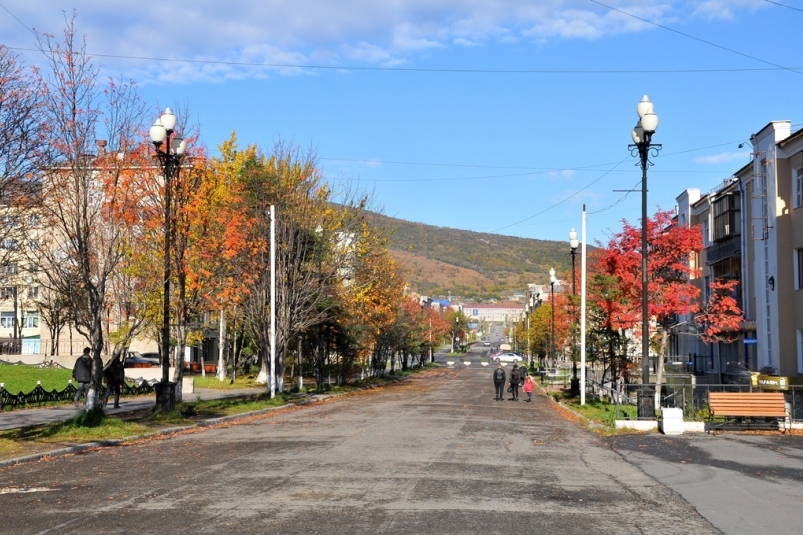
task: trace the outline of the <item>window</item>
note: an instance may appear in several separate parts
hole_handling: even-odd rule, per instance
[[[39,328],[39,319],[38,312],[34,311],[29,311],[25,313],[23,321],[23,328]]]
[[[798,329],[796,332],[797,334],[797,360],[798,374],[803,374],[803,330]]]
[[[4,328],[9,329],[13,328],[14,320],[14,312],[0,312],[0,328]]]
[[[803,168],[793,170],[794,178],[793,176],[794,184],[794,208],[797,208],[803,206]]]
[[[38,298],[38,287],[34,286],[35,287],[29,287],[28,290],[28,297],[32,299],[34,299]]]
[[[0,300],[10,300],[15,298],[16,294],[14,287],[2,287],[0,290]]]
[[[713,241],[716,242],[737,236],[741,234],[740,196],[735,193],[728,193],[715,200],[713,204],[714,216]]]
[[[10,275],[14,275],[18,273],[18,267],[16,263],[9,263],[5,265],[3,270],[6,274]]]
[[[803,289],[803,248],[795,249],[795,263],[796,285],[795,289]]]
[[[704,247],[708,247],[710,244],[710,237],[709,224],[708,217],[702,221],[703,244]]]

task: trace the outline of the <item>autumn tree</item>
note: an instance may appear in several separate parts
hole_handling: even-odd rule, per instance
[[[87,397],[86,410],[96,409],[101,380],[102,356],[104,348],[104,318],[110,302],[110,281],[128,252],[133,229],[131,217],[140,203],[136,188],[129,187],[138,170],[143,168],[145,152],[141,142],[143,107],[132,84],[111,80],[101,84],[98,69],[85,52],[85,44],[76,36],[75,15],[67,19],[61,42],[46,34],[38,34],[38,46],[48,63],[38,82],[42,92],[44,116],[48,124],[48,161],[44,162],[40,202],[36,208],[47,231],[30,238],[42,240],[32,257],[41,262],[41,272],[50,288],[65,298],[69,304],[75,328],[88,341],[93,356],[92,379]]]
[[[737,279],[716,279],[711,282],[707,300],[696,312],[693,319],[702,340],[707,344],[732,343],[738,339],[742,322],[744,321],[743,313],[734,295],[739,283]]]
[[[694,312],[699,289],[689,281],[697,273],[690,265],[690,256],[702,248],[702,239],[699,227],[677,226],[671,211],[660,211],[647,221],[648,265],[648,320],[656,322],[660,333],[659,353],[660,363],[657,367],[657,385],[662,381],[663,361],[668,343],[671,326],[677,316]],[[641,321],[642,286],[641,281],[641,230],[624,220],[623,230],[615,235],[601,253],[594,271],[615,277],[615,281],[611,281],[617,288],[612,295],[613,299],[601,304],[608,305],[608,314],[615,314],[614,318],[608,320],[610,325],[616,325],[622,329],[631,329]],[[656,400],[661,392],[657,389]]]
[[[46,120],[43,95],[34,70],[26,67],[17,54],[4,45],[0,45],[0,203],[3,207],[3,223],[0,227],[0,266],[6,267],[17,259],[16,249],[11,244],[21,244],[31,219],[25,216],[25,208],[37,197],[42,165],[47,161],[49,124]]]

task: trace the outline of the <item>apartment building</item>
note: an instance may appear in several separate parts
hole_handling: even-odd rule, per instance
[[[749,170],[739,179],[744,180],[743,220],[749,232],[744,255],[746,268],[744,297],[746,311],[755,317],[757,339],[756,350],[757,368],[788,377],[803,376],[803,291],[803,235],[803,130],[792,133],[790,121],[773,121],[751,137],[752,161]]]
[[[736,299],[744,314],[744,320],[735,343],[704,345],[696,335],[689,317],[678,319],[672,339],[672,354],[693,356],[697,370],[727,381],[729,376],[745,369],[788,377],[790,384],[803,383],[803,129],[792,133],[790,121],[773,121],[751,136],[751,161],[709,193],[701,194],[697,189],[686,189],[677,199],[677,224],[700,225],[703,236],[703,250],[691,260],[699,270],[699,277],[691,281],[701,289],[701,302],[708,298],[709,285],[714,279],[738,280]]]

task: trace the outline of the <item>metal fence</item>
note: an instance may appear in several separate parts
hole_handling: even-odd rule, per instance
[[[47,391],[39,384],[30,392],[26,393],[20,392],[16,394],[11,393],[2,386],[0,386],[0,410],[9,407],[14,408],[32,404],[36,405],[51,402],[55,402],[72,401],[76,392],[75,386],[70,382],[64,389],[60,390],[55,389]],[[154,392],[152,385],[146,381],[125,381],[121,389],[121,396],[134,396],[150,394]]]
[[[683,410],[684,420],[705,421],[709,418],[708,392],[754,392],[765,391],[746,384],[704,384],[676,383],[661,385],[660,406],[667,408],[679,408]],[[592,382],[588,386],[588,391],[593,395],[608,398],[612,404],[616,404],[616,419],[633,419],[634,412],[632,408],[638,406],[640,400],[647,399],[652,406],[655,393],[656,384],[634,384],[604,385]],[[794,422],[803,421],[803,386],[790,386],[783,391],[790,419]]]

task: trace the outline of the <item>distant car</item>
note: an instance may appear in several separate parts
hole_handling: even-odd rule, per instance
[[[146,353],[142,354],[133,351],[129,351],[124,363],[124,367],[128,368],[141,367],[151,367],[160,365],[160,361],[158,353]]]
[[[503,352],[494,356],[493,359],[498,363],[518,363],[522,361],[522,357],[516,353],[510,352]]]
[[[486,347],[489,347],[491,345],[489,341],[485,340],[487,341],[483,341],[483,345]]]

